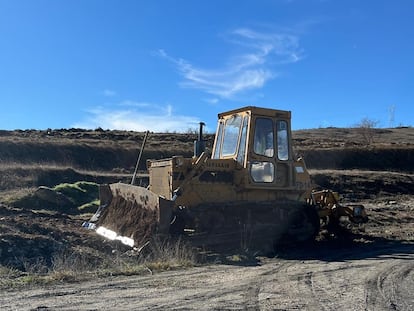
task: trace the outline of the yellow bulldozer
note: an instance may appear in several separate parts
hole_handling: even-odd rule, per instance
[[[367,218],[363,205],[350,205],[344,206],[339,203],[337,194],[329,190],[313,190],[310,177],[303,159],[295,157],[292,146],[291,119],[291,111],[286,111],[249,106],[219,114],[216,135],[211,152],[206,152],[203,137],[203,123],[200,123],[199,137],[194,146],[194,157],[188,158],[178,155],[168,159],[154,160],[147,160],[147,167],[149,175],[149,186],[145,187],[121,183],[101,185],[100,192],[101,206],[91,220],[97,232],[111,239],[117,239],[130,246],[140,247],[157,235],[162,236],[179,235],[189,239],[198,245],[243,245],[251,250],[268,251],[276,245],[287,243],[313,240],[319,233],[321,221],[335,223],[344,216],[357,223],[365,222]]]

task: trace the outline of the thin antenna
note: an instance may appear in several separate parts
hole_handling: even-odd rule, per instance
[[[143,151],[145,147],[147,138],[149,133],[149,131],[146,131],[141,148],[139,154],[136,164],[134,173],[132,178],[131,185],[134,185],[138,169],[142,155]]]

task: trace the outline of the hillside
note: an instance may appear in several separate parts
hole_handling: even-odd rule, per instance
[[[103,183],[122,181],[130,182],[139,150],[145,133],[114,131],[90,131],[75,129],[40,131],[33,130],[19,131],[0,131],[0,266],[5,265],[24,271],[40,267],[51,267],[56,254],[68,253],[92,265],[104,262],[102,258],[109,258],[109,262],[113,262],[119,251],[91,232],[81,228],[81,224],[90,218],[90,210],[82,212],[67,206],[58,196],[55,204],[37,205],[30,200],[22,205],[13,203],[28,197],[40,186],[52,187],[64,183],[74,183],[80,181]],[[315,186],[332,189],[340,192],[345,201],[362,201],[367,205],[370,218],[363,236],[351,237],[350,242],[355,240],[373,243],[377,241],[412,241],[414,237],[412,197],[414,193],[414,128],[376,129],[371,133],[370,142],[359,129],[326,128],[293,132],[294,149],[297,155],[303,156],[312,175]],[[150,133],[140,169],[145,170],[145,159],[155,159],[177,155],[192,156],[193,144],[197,134]],[[72,192],[80,185],[90,187],[88,183],[71,185],[67,190]],[[207,145],[210,149],[214,139],[212,135],[206,135]]]
[[[64,182],[74,182],[80,180],[92,181],[100,183],[130,180],[143,139],[144,133],[137,132],[71,129],[49,130],[44,131],[32,130],[0,131],[0,191],[5,195],[27,188],[42,186],[52,186]],[[396,193],[413,193],[412,176],[414,169],[414,128],[372,129],[368,133],[359,128],[329,128],[293,131],[294,150],[298,156],[303,156],[317,183],[325,188],[329,186],[341,192],[358,191],[373,195],[381,191]],[[150,133],[140,166],[140,170],[145,170],[145,160],[170,157],[174,155],[192,156],[193,142],[196,138],[197,134],[157,133]],[[206,135],[207,149],[212,147],[214,135]],[[359,184],[363,189],[357,190]]]

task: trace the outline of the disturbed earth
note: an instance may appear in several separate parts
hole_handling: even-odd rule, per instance
[[[414,310],[414,222],[414,197],[405,197],[397,201],[381,201],[365,204],[372,218],[364,228],[354,228],[354,232],[332,239],[319,237],[320,240],[311,245],[283,249],[273,258],[258,257],[256,262],[219,261],[202,264],[192,268],[161,272],[152,274],[149,270],[145,275],[135,276],[111,276],[73,283],[66,283],[50,286],[33,286],[22,289],[4,289],[0,294],[1,309],[10,310],[140,310],[148,309],[161,310],[236,310],[240,309],[259,310]]]
[[[293,132],[296,153],[303,156],[312,175],[315,185],[340,192],[345,202],[361,202],[367,209],[370,221],[363,225],[352,225],[344,221],[339,232],[332,233],[322,229],[315,242],[307,245],[293,245],[277,249],[273,257],[261,257],[254,254],[234,253],[203,255],[191,268],[176,268],[161,272],[149,269],[137,275],[108,274],[104,276],[84,278],[80,281],[61,281],[49,284],[17,286],[1,282],[0,304],[4,310],[139,310],[147,309],[212,310],[414,310],[414,132],[413,128],[376,129],[369,133],[358,129],[328,128]],[[72,129],[40,131],[0,131],[0,265],[23,274],[35,266],[46,267],[51,266],[57,253],[66,252],[81,254],[93,265],[127,250],[102,239],[80,226],[90,217],[90,212],[49,205],[45,206],[18,204],[20,198],[35,191],[40,186],[52,187],[61,183],[83,180],[100,183],[130,180],[144,133],[108,131],[85,131]],[[177,154],[191,156],[192,144],[196,134],[150,134],[144,158],[162,158]],[[213,138],[209,134],[206,145],[211,146]],[[145,170],[145,160],[139,168]]]

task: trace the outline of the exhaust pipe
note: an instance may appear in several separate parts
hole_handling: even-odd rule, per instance
[[[205,150],[205,142],[203,139],[203,126],[205,126],[205,123],[200,121],[199,126],[198,140],[194,141],[194,157],[199,157]]]

